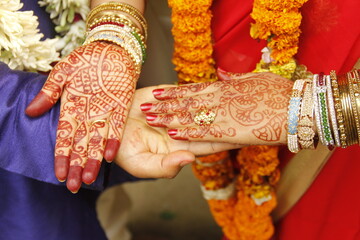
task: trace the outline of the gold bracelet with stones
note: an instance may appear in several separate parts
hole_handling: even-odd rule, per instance
[[[340,137],[340,143],[341,147],[346,148],[347,146],[347,140],[345,126],[344,116],[343,114],[341,101],[340,97],[339,86],[338,84],[336,72],[333,70],[331,70],[330,73],[331,82],[333,94],[334,103],[334,107],[336,112],[336,115],[338,126]]]
[[[313,117],[314,106],[313,102],[312,85],[312,81],[308,79],[305,83],[303,98],[301,106],[300,116],[298,126],[298,137],[299,143],[302,149],[314,149],[314,141],[315,135]]]
[[[358,140],[358,144],[360,141],[360,124],[359,120],[358,103],[356,102],[360,101],[359,96],[359,92],[357,76],[357,71],[352,71],[347,73],[347,78],[349,87],[350,103],[351,101],[352,110],[356,125],[355,125],[357,132]]]

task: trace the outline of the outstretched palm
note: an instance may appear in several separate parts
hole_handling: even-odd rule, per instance
[[[113,160],[120,145],[122,134],[138,76],[131,59],[123,49],[119,46],[102,42],[95,42],[75,49],[71,54],[55,65],[41,91],[27,108],[27,114],[31,116],[38,116],[51,108],[61,96],[61,108],[55,150],[55,173],[58,179],[62,181],[67,179],[67,187],[73,192],[77,192],[82,182],[89,184],[96,180],[103,156],[109,161]]]

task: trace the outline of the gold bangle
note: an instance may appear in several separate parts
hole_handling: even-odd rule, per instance
[[[88,15],[87,20],[87,24],[93,17],[95,15],[101,12],[106,10],[109,11],[109,10],[122,12],[127,14],[136,20],[139,24],[143,30],[144,36],[145,34],[145,39],[147,39],[147,25],[146,20],[141,13],[141,12],[134,7],[130,5],[125,3],[113,2],[107,2],[109,3],[104,3],[99,5],[91,10]]]
[[[353,70],[352,73],[353,73],[356,80],[356,84],[354,84],[354,91],[356,92],[355,94],[357,105],[357,109],[359,113],[359,118],[360,116],[360,78],[359,73],[358,71],[360,70]]]
[[[360,125],[358,107],[358,101],[360,101],[359,96],[359,91],[357,83],[358,83],[358,78],[357,71],[353,71],[355,72],[348,72],[347,74],[347,78],[349,86],[349,92],[351,101],[352,111],[355,119],[356,127],[358,138],[358,145],[360,141]]]
[[[328,110],[330,118],[331,124],[331,128],[333,133],[333,137],[335,142],[335,145],[338,147],[342,146],[341,145],[339,134],[339,130],[337,121],[335,107],[334,108],[335,100],[334,102],[333,92],[330,75],[327,75],[326,78],[327,96],[328,106]]]
[[[356,141],[357,137],[355,125],[356,125],[351,105],[351,99],[350,101],[348,82],[346,78],[346,75],[342,75],[337,77],[339,86],[340,97],[342,108],[342,113],[343,111],[345,129],[347,141],[347,146],[349,146],[354,144],[358,141]]]
[[[342,106],[340,98],[339,86],[338,83],[336,73],[334,70],[331,70],[330,73],[331,82],[333,93],[334,100],[334,104],[338,126],[339,131],[340,135],[340,139],[341,147],[345,148],[346,146],[347,148],[347,140],[345,127],[344,123],[344,116],[342,110]]]
[[[104,3],[97,6],[90,11],[88,15],[88,18],[92,17],[92,15],[96,14],[104,10],[112,10],[124,12],[135,18],[137,21],[142,22],[142,24],[146,25],[146,20],[141,12],[137,9],[131,5],[129,4],[117,2],[106,2],[108,3]]]
[[[109,15],[106,13],[104,13],[99,16],[95,16],[99,18],[94,18],[87,26],[87,28],[88,30],[100,23],[107,22],[114,22],[119,24],[123,24],[129,27],[135,32],[139,35],[143,43],[145,44],[145,38],[141,33],[140,29],[137,28],[130,19],[123,15],[117,15],[115,14]]]

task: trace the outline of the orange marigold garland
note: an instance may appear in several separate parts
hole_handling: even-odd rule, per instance
[[[278,154],[278,147],[268,146],[252,146],[241,149],[233,160],[227,151],[199,158],[193,165],[193,171],[202,184],[201,188],[216,222],[221,226],[226,237],[231,240],[264,239],[270,239],[274,232],[273,226],[270,214],[276,205],[275,186],[280,177]],[[211,20],[212,15],[210,9],[213,0],[201,0],[197,1],[183,0],[168,0],[169,4],[172,9],[173,34],[175,47],[174,51],[173,62],[176,66],[175,70],[178,72],[179,84],[212,81],[216,80],[215,62],[212,57]],[[264,50],[262,59],[254,71],[259,72],[273,72],[289,79],[300,74],[307,74],[306,70],[298,66],[293,58],[297,51],[300,32],[301,15],[298,9],[308,0],[290,0],[286,1],[270,0],[255,0],[252,15],[256,23],[251,26],[251,37],[268,40],[268,47]]]
[[[291,79],[296,71],[304,71],[302,66],[298,66],[293,58],[293,56],[297,53],[299,38],[301,32],[300,27],[302,16],[299,10],[302,5],[309,0],[290,0],[286,1],[270,0],[255,0],[251,15],[255,22],[251,27],[250,33],[253,38],[258,39],[267,40],[268,42],[266,51],[269,51],[269,56],[262,59],[257,65],[255,72],[272,72],[287,78]]]
[[[213,48],[212,47],[211,22],[212,15],[210,8],[213,0],[168,0],[169,5],[172,9],[172,16],[171,16],[173,25],[172,29],[172,33],[174,37],[174,50],[173,63],[178,74],[179,84],[195,82],[216,81],[216,71],[214,66],[215,62],[212,57]]]

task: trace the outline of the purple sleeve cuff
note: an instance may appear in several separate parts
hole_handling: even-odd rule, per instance
[[[31,118],[25,115],[25,108],[40,90],[46,80],[46,76],[36,73],[32,73],[21,71],[16,71],[9,69],[7,65],[0,62],[0,167],[8,171],[45,182],[60,185],[65,185],[57,180],[54,174],[54,150],[59,112],[59,102],[48,112],[37,118]],[[109,166],[105,162],[101,168],[98,179],[91,185],[83,185],[83,187],[92,189],[101,190],[104,188],[104,184],[105,172]]]

